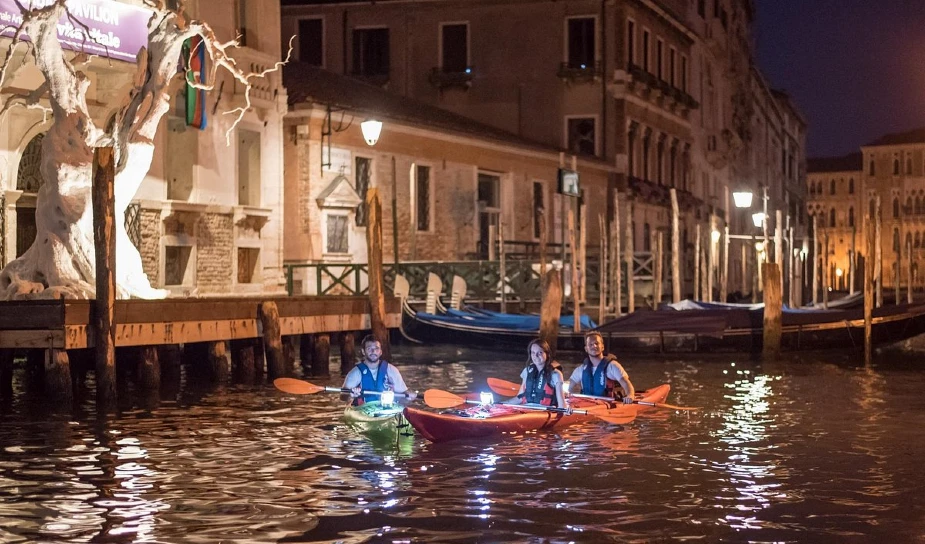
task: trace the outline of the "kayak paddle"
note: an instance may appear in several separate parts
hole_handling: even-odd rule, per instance
[[[300,395],[305,394],[313,394],[324,391],[328,392],[351,393],[351,389],[316,385],[306,381],[292,378],[278,378],[273,381],[275,387],[280,390],[287,393]],[[360,394],[367,395],[381,396],[383,392],[363,390]],[[406,398],[410,395],[407,393],[394,393],[395,398]]]
[[[435,389],[430,389],[424,392],[424,401],[427,406],[438,409],[455,407],[467,404],[486,404],[479,400],[468,399],[446,391]],[[589,412],[585,410],[572,410],[570,414],[595,416],[610,423],[619,424],[629,423],[634,420],[637,412],[633,409],[631,414],[600,414]],[[568,414],[567,408],[525,404],[505,404],[514,409],[532,410]]]
[[[500,395],[515,396],[520,389],[520,385],[512,382],[496,378],[488,377],[487,381],[489,388],[496,393]],[[699,407],[691,407],[679,406],[663,403],[657,403],[648,401],[634,400],[633,404],[676,410],[686,411],[693,410],[699,410]],[[569,396],[580,398],[614,401],[615,399],[608,397],[597,396],[574,393],[569,393]]]

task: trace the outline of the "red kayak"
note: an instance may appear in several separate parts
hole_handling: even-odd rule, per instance
[[[452,440],[549,429],[596,419],[601,416],[617,418],[625,415],[628,423],[638,410],[647,409],[641,405],[612,402],[604,400],[578,398],[572,397],[569,404],[573,409],[588,411],[584,414],[570,414],[541,410],[526,410],[515,405],[497,404],[477,405],[462,409],[456,409],[434,412],[408,406],[404,410],[404,416],[421,435],[432,442],[442,442]],[[636,394],[636,401],[663,403],[669,394],[670,388],[669,384],[663,384]]]

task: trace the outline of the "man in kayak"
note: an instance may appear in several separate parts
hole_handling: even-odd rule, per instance
[[[585,349],[587,356],[579,366],[572,373],[569,380],[569,390],[574,392],[580,388],[582,394],[615,398],[620,399],[627,404],[632,404],[635,397],[635,390],[625,370],[614,355],[604,352],[604,343],[601,334],[597,332],[590,332],[585,335]],[[622,388],[622,392],[617,390],[617,385]]]
[[[343,385],[343,389],[350,389],[354,405],[358,406],[364,403],[380,399],[378,395],[361,395],[361,391],[392,391],[398,394],[406,392],[408,401],[416,399],[416,393],[409,391],[398,369],[381,358],[382,353],[381,342],[371,333],[362,339],[361,346],[364,359],[348,372]]]
[[[528,359],[525,367],[521,373],[522,383],[517,395],[505,403],[512,404],[521,404],[526,403],[557,407],[567,407],[564,397],[564,378],[558,362],[551,360],[549,343],[540,339],[534,339],[528,346]]]

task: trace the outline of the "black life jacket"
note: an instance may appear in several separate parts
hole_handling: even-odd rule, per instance
[[[525,403],[530,403],[556,407],[558,404],[556,392],[552,386],[546,379],[545,372],[538,369],[535,364],[530,364],[528,368],[523,398]],[[559,370],[560,366],[558,362],[547,363],[551,365],[550,380],[553,372]]]

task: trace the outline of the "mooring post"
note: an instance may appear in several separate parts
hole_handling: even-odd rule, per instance
[[[278,309],[276,303],[272,301],[261,302],[258,308],[258,315],[263,328],[263,334],[265,357],[266,357],[267,377],[270,381],[285,375],[285,368],[282,347],[282,343]]]
[[[876,267],[874,262],[877,242],[873,239],[877,228],[872,225],[870,216],[867,216],[865,222],[867,244],[867,248],[864,263],[863,297],[864,303],[864,357],[865,365],[870,366],[872,359],[872,310],[875,304],[875,299],[874,276]]]
[[[341,367],[340,369],[341,375],[345,375],[356,365],[356,354],[355,335],[353,331],[344,331],[340,336],[340,357]]]
[[[367,222],[368,274],[368,294],[370,310],[370,321],[372,332],[380,341],[382,348],[382,357],[388,361],[391,360],[390,344],[388,331],[385,325],[385,309],[382,258],[382,246],[383,242],[381,218],[382,212],[380,199],[377,188],[370,188],[367,193],[366,203],[368,211]],[[324,363],[327,364],[327,356]]]
[[[227,382],[229,376],[228,365],[228,352],[225,340],[219,341],[212,341],[208,343],[208,364],[210,379],[215,383],[222,383]]]
[[[314,346],[314,336],[311,334],[301,334],[299,337],[299,344],[300,366],[301,366],[303,375],[311,375],[312,371]]]
[[[115,405],[116,391],[114,304],[116,292],[115,279],[115,256],[114,189],[115,167],[112,147],[96,147],[94,151],[92,170],[92,195],[96,277],[96,295],[93,307],[93,318],[96,356],[96,374],[97,408],[104,411],[109,409]]]
[[[255,341],[252,339],[237,339],[231,341],[230,345],[232,366],[232,378],[235,383],[248,384],[254,384],[256,375],[255,362]]]
[[[544,275],[542,279],[542,291],[541,316],[539,338],[546,341],[550,346],[552,358],[556,355],[557,339],[561,312],[562,296],[561,277],[558,271],[550,268]]]
[[[762,356],[765,361],[773,361],[779,357],[781,344],[782,304],[782,295],[781,272],[779,263],[766,262],[762,264],[763,270],[764,292],[763,344]]]
[[[320,333],[315,335],[314,342],[314,348],[312,357],[311,376],[328,376],[330,373],[329,367],[330,347],[330,335],[326,333]]]
[[[13,370],[14,350],[10,349],[0,349],[0,399],[8,399],[12,397],[12,380]]]
[[[160,391],[161,377],[160,360],[159,360],[157,347],[152,345],[138,347],[137,376],[139,386],[142,391],[148,393]]]

